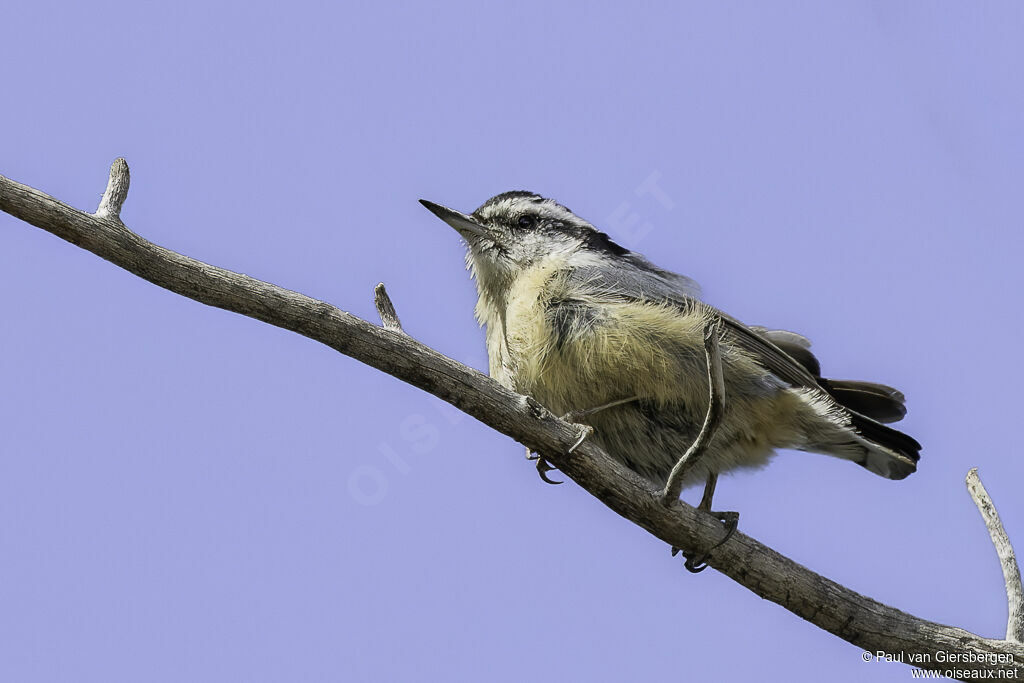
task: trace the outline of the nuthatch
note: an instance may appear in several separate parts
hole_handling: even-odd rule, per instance
[[[463,236],[468,246],[467,263],[479,290],[475,317],[485,326],[491,376],[506,387],[530,396],[556,414],[584,415],[582,421],[594,428],[591,437],[613,457],[654,482],[663,485],[677,460],[699,434],[710,401],[703,332],[709,323],[717,324],[725,398],[724,414],[705,454],[689,473],[683,485],[707,481],[704,509],[708,509],[718,472],[763,466],[777,447],[816,452],[848,460],[888,479],[902,479],[915,471],[921,445],[911,437],[885,425],[905,417],[904,395],[891,387],[871,382],[825,379],[805,337],[792,332],[748,326],[700,301],[694,281],[656,266],[642,256],[623,247],[560,204],[530,192],[516,191],[494,196],[469,215],[426,201],[422,204]]]

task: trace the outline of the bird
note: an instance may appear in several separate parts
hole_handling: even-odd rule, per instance
[[[466,263],[477,288],[476,318],[485,330],[490,375],[502,385],[534,399],[548,409],[589,427],[589,436],[611,456],[655,485],[664,485],[677,461],[699,435],[710,405],[708,359],[705,353],[704,332],[713,330],[720,354],[725,403],[720,422],[699,461],[685,473],[683,487],[705,482],[700,508],[709,512],[719,473],[764,467],[779,448],[813,452],[848,460],[883,478],[901,480],[917,470],[921,446],[914,438],[887,425],[906,416],[905,397],[899,390],[877,382],[826,379],[806,337],[789,331],[745,324],[703,301],[694,280],[658,266],[644,256],[616,243],[611,237],[558,202],[529,191],[509,191],[491,197],[469,215],[423,199],[422,205],[458,232],[466,244]],[[712,513],[732,526],[725,538],[735,529],[734,513]],[[544,480],[551,467],[539,458],[537,466]]]

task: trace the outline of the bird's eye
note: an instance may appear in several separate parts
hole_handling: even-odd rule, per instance
[[[517,223],[519,227],[524,228],[529,228],[534,226],[535,222],[535,217],[530,215],[523,215],[518,218]]]

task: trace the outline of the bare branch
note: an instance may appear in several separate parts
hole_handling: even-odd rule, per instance
[[[128,166],[124,158],[117,158],[111,165],[107,186],[95,213],[98,217],[119,219],[122,206],[127,197],[130,183],[130,175]]]
[[[557,418],[532,399],[515,393],[483,374],[446,357],[406,335],[398,335],[307,296],[183,256],[141,238],[118,221],[107,220],[73,208],[37,190],[0,176],[0,210],[67,240],[159,286],[205,304],[233,311],[301,334],[433,394],[542,455],[608,507],[673,547],[709,547],[721,537],[721,523],[677,499],[665,506],[661,490],[610,457],[591,440],[585,440],[571,455],[567,452],[579,435],[574,426]],[[970,652],[982,656],[957,664],[961,671],[992,671],[1014,666],[1024,667],[1024,645],[980,637],[962,629],[924,620],[868,598],[811,571],[738,531],[727,545],[721,546],[707,563],[761,597],[772,601],[802,618],[870,652],[927,656],[938,662],[937,653]],[[996,655],[1013,658],[1010,665],[992,663]]]
[[[704,339],[709,387],[709,403],[704,422],[698,436],[672,469],[662,494],[663,503],[668,505],[679,499],[686,476],[692,469],[706,451],[720,424],[724,413],[725,388],[718,337],[719,331],[717,323],[713,321],[704,326]]]
[[[966,477],[967,489],[974,501],[985,523],[998,556],[1003,573],[1008,603],[1008,617],[1006,633],[1006,640],[1018,643],[1024,642],[1024,591],[1022,587],[1021,576],[1013,548],[996,509],[977,472],[977,468],[971,468]]]
[[[374,299],[376,307],[384,328],[390,330],[398,332],[404,332],[395,308],[386,290],[384,283],[379,283],[374,290]]]

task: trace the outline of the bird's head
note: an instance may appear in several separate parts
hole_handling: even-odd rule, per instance
[[[506,289],[520,273],[548,258],[561,258],[569,267],[594,263],[601,259],[622,257],[630,252],[614,242],[605,234],[561,204],[531,192],[510,191],[492,197],[470,214],[465,214],[425,200],[420,200],[423,205],[457,231],[465,240],[468,248],[467,263],[478,283],[481,293]]]

